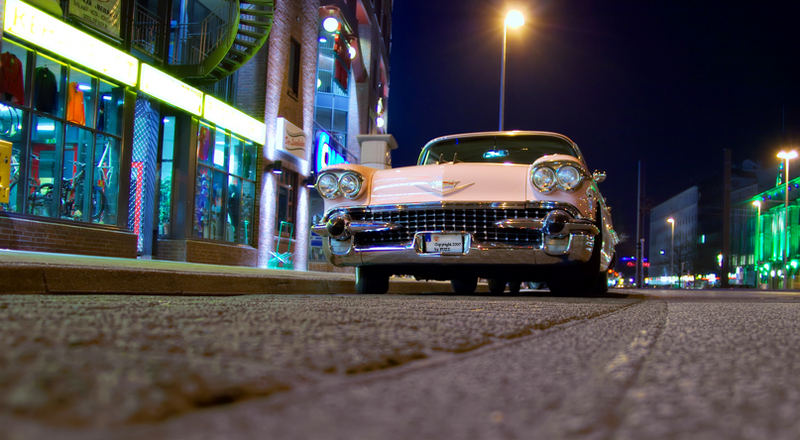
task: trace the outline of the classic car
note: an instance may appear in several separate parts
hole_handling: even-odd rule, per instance
[[[340,164],[325,168],[317,177],[316,188],[326,202],[322,221],[312,226],[312,231],[323,237],[324,253],[334,266],[355,266],[356,290],[361,293],[386,293],[391,275],[413,275],[416,279],[449,280],[455,293],[466,294],[475,292],[479,277],[488,280],[489,291],[495,294],[503,293],[507,285],[511,294],[519,292],[521,283],[527,281],[544,282],[554,294],[594,294],[607,292],[607,271],[613,264],[618,237],[613,228],[609,209],[597,186],[605,179],[605,173],[597,171],[590,173],[578,146],[566,136],[557,133],[533,131],[504,131],[458,134],[435,138],[425,145],[415,166],[379,169],[353,164]]]

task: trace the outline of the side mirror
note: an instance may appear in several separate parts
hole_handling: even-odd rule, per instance
[[[605,171],[603,171],[595,170],[592,175],[593,179],[598,183],[600,183],[606,180],[607,175],[606,175]]]

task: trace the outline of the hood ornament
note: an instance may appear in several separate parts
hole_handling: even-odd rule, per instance
[[[431,192],[437,193],[441,195],[448,195],[466,188],[473,185],[474,182],[459,185],[460,181],[450,180],[438,180],[424,183],[418,183],[417,186],[422,189]]]

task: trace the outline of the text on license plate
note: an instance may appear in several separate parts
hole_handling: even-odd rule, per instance
[[[462,234],[426,233],[424,237],[424,247],[423,251],[426,253],[464,253],[464,240]]]

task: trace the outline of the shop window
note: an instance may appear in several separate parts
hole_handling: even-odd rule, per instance
[[[94,165],[92,171],[92,180],[93,190],[91,201],[91,221],[106,224],[116,224],[118,215],[117,196],[119,189],[119,179],[120,147],[119,140],[115,137],[100,134],[96,136],[94,155]]]
[[[9,204],[3,205],[2,209],[38,216],[101,223],[116,224],[120,139],[124,88],[32,50],[7,39],[3,39],[4,52],[0,57],[0,105],[0,139],[12,141],[12,174],[15,180]],[[99,105],[103,95],[111,96],[113,105]],[[24,93],[27,83],[32,93],[29,103]],[[34,63],[33,69],[25,69],[28,62]]]
[[[67,99],[66,118],[67,122],[88,127],[94,127],[95,106],[96,87],[97,89],[96,79],[76,69],[70,69],[67,91]]]
[[[27,123],[27,112],[13,107],[0,104],[0,140],[7,141],[12,143],[12,153],[10,161],[10,192],[8,204],[0,204],[0,210],[15,212],[19,211],[21,207],[21,203],[18,196],[22,193],[20,188],[25,188],[25,184],[22,180],[25,176],[23,148],[24,134]]]
[[[103,80],[99,80],[98,93],[99,97],[98,101],[96,117],[98,130],[117,136],[121,136],[124,95],[124,87],[116,86]]]
[[[3,45],[4,52],[0,56],[0,100],[11,105],[25,106],[25,82],[24,77],[28,60],[29,51],[22,47],[4,40]]]
[[[61,93],[63,89],[63,82],[65,67],[62,63],[56,61],[42,55],[37,55],[33,79],[33,107],[38,111],[62,118],[64,115],[64,100]]]
[[[295,223],[295,211],[296,205],[298,173],[289,170],[285,170],[279,176],[278,186],[277,215],[276,227],[275,232],[278,233],[281,222]]]
[[[161,148],[161,158],[159,188],[158,225],[158,233],[159,237],[167,237],[170,233],[172,198],[172,185],[175,131],[175,116],[168,116],[163,119],[163,138]]]
[[[56,189],[56,177],[61,175],[56,169],[57,150],[61,149],[61,141],[62,123],[56,120],[34,114],[31,136],[31,143],[28,156],[29,162],[29,174],[27,195],[27,213],[39,216],[54,217],[58,214],[58,199]]]
[[[195,196],[194,236],[199,238],[249,244],[252,237],[252,229],[255,198],[255,144],[233,136],[227,131],[201,123],[198,133],[198,165],[196,177]]]

